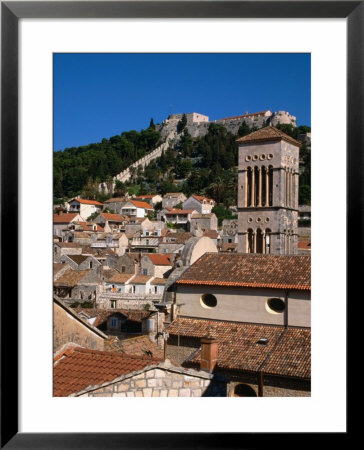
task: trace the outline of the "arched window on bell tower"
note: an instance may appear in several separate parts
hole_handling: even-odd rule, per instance
[[[263,234],[262,230],[258,228],[256,232],[256,253],[263,253],[264,244],[263,241]]]
[[[254,253],[254,234],[252,229],[248,229],[247,232],[247,253]]]

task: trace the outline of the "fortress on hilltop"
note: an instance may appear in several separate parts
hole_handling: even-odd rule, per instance
[[[242,115],[227,117],[209,122],[209,116],[194,112],[185,114],[187,120],[186,127],[192,137],[198,137],[206,135],[210,124],[213,123],[224,126],[227,130],[236,135],[244,121],[250,128],[260,128],[267,125],[275,126],[278,124],[291,124],[296,128],[296,117],[285,111],[278,111],[273,113],[269,110],[259,112],[251,113],[246,112]],[[104,182],[99,184],[99,189],[111,193],[113,192],[116,180],[123,182],[127,182],[132,176],[132,171],[140,167],[143,169],[152,161],[161,156],[162,152],[167,150],[170,145],[177,141],[181,137],[178,133],[178,124],[181,120],[184,114],[172,114],[159,125],[156,125],[156,129],[160,132],[163,139],[163,143],[151,152],[114,177],[112,183],[108,185]]]
[[[239,128],[244,122],[251,128],[255,127],[260,128],[265,125],[270,125],[275,126],[278,124],[291,124],[296,128],[296,117],[285,111],[272,112],[269,110],[252,113],[247,112],[242,115],[227,117],[212,121],[210,121],[208,116],[194,112],[185,114],[187,121],[186,128],[192,137],[199,137],[206,134],[211,123],[222,125],[234,134],[237,134]],[[163,137],[165,137],[172,132],[177,130],[178,123],[182,118],[183,114],[172,114],[166,119],[157,128],[161,133]]]

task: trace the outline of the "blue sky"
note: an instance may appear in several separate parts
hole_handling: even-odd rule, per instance
[[[298,125],[311,125],[311,77],[310,54],[245,54],[241,53],[161,54],[54,54],[54,150],[62,150],[67,147],[86,145],[131,130],[139,131],[148,127],[151,119],[160,124],[171,113],[198,112],[209,116],[210,120],[268,109],[272,111],[285,110],[296,116]]]

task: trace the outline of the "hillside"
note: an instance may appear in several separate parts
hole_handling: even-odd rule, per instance
[[[106,139],[100,143],[66,150],[54,153],[54,196],[59,199],[79,194],[102,201],[111,196],[119,196],[126,192],[139,194],[160,193],[183,191],[187,196],[194,193],[210,196],[225,208],[236,204],[238,149],[236,139],[255,130],[244,122],[239,128],[237,134],[233,134],[222,125],[210,123],[206,134],[198,137],[192,137],[182,120],[178,125],[178,138],[158,157],[145,168],[133,168],[130,179],[125,183],[119,181],[113,182],[112,178],[160,144],[162,140],[160,133],[152,126],[140,132],[132,131]],[[300,158],[300,204],[310,204],[310,146],[303,140]],[[277,124],[277,127],[298,140],[300,135],[310,131],[309,127]],[[100,182],[108,182],[109,186],[115,187],[108,192],[100,192],[98,187]]]

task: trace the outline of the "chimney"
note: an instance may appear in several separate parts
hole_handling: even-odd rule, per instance
[[[214,338],[209,337],[201,338],[201,359],[200,366],[201,370],[212,372],[216,365],[218,357],[218,340]]]

